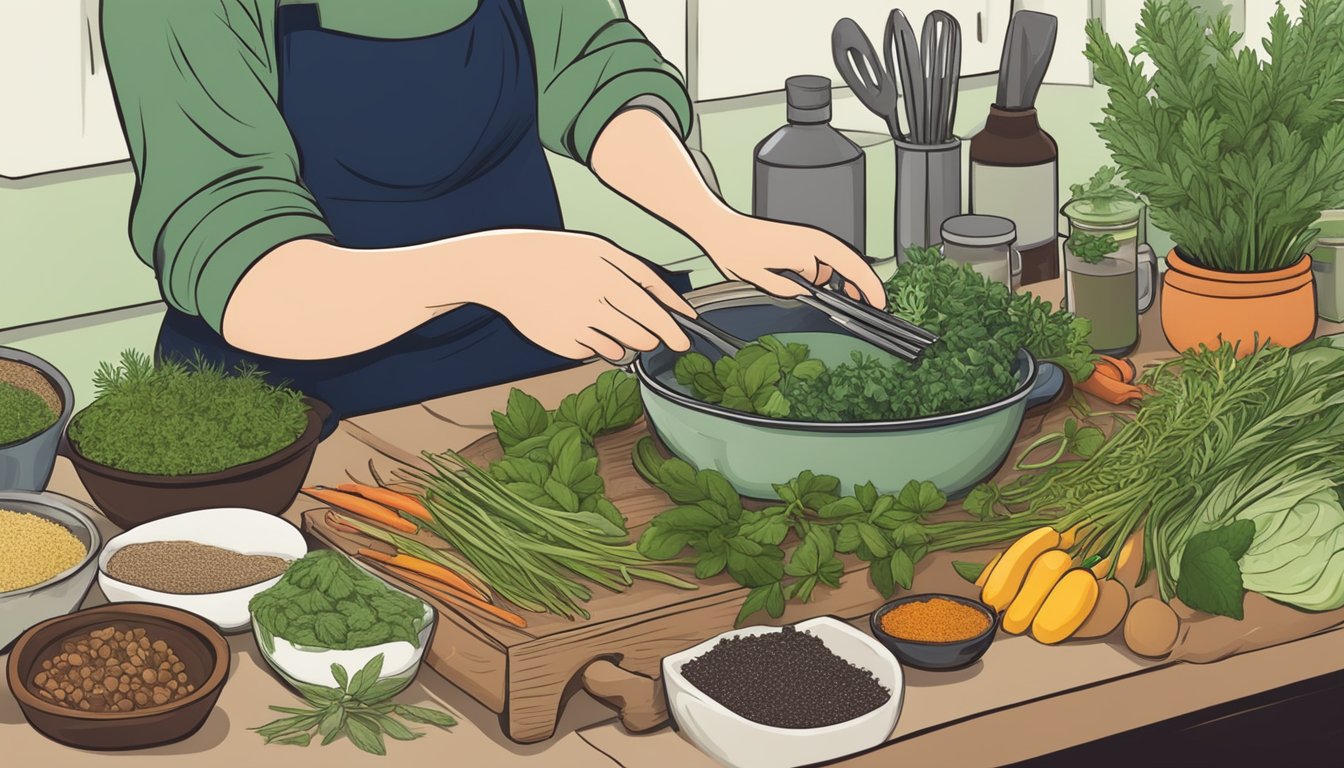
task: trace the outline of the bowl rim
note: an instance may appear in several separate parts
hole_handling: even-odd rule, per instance
[[[90,536],[90,543],[84,557],[79,563],[39,583],[11,591],[0,591],[0,600],[26,595],[50,587],[74,577],[99,556],[104,544],[102,535],[89,514],[89,506],[78,500],[52,491],[37,492],[13,490],[0,492],[0,508],[3,508],[5,501],[21,501],[58,510],[74,518],[83,526]]]
[[[63,452],[79,472],[86,472],[115,481],[143,486],[172,488],[181,487],[194,487],[250,478],[255,475],[262,475],[317,446],[326,416],[331,413],[329,406],[315,398],[304,396],[303,400],[309,407],[306,426],[295,440],[273,453],[248,462],[209,473],[185,475],[167,475],[138,473],[120,469],[92,460],[79,451],[77,443],[67,432],[64,439]],[[71,424],[86,409],[91,406],[87,406],[71,416]]]
[[[899,660],[875,639],[835,616],[821,616],[791,624],[778,626],[756,625],[726,631],[682,651],[664,656],[661,665],[664,679],[672,682],[693,696],[699,704],[718,714],[766,734],[794,736],[825,736],[850,727],[855,723],[866,718],[876,718],[894,706],[898,712],[903,708],[906,683],[904,671]],[[878,658],[890,661],[897,680],[887,702],[852,719],[829,725],[809,728],[788,728],[758,723],[735,712],[715,700],[684,677],[680,670],[680,665],[707,652],[722,639],[741,636],[749,632],[754,635],[783,630],[786,625],[802,632],[817,626],[824,626],[851,636],[866,645]]]
[[[1013,392],[1003,398],[974,408],[952,413],[901,420],[849,422],[815,422],[772,418],[730,410],[721,406],[701,401],[672,389],[652,375],[644,364],[644,352],[637,356],[631,366],[643,388],[674,404],[711,416],[759,427],[782,430],[833,433],[881,433],[919,430],[962,423],[999,412],[1024,401],[1032,391],[1040,372],[1040,365],[1028,350],[1020,348],[1015,361],[1019,382]]]
[[[1000,615],[987,605],[978,600],[949,593],[935,592],[926,592],[905,595],[891,600],[885,603],[870,614],[869,624],[874,635],[891,639],[897,642],[930,647],[949,647],[973,644],[997,632]],[[949,641],[926,641],[903,638],[886,632],[881,626],[881,617],[898,606],[914,602],[924,602],[939,598],[949,600],[978,610],[990,620],[989,625],[986,629],[971,638]]]
[[[7,661],[6,677],[11,691],[20,704],[51,715],[94,722],[127,721],[178,711],[215,694],[227,679],[231,664],[230,649],[223,635],[205,619],[189,612],[152,603],[128,602],[102,605],[51,618],[28,629],[16,640]],[[97,614],[109,614],[108,621],[125,621],[148,617],[175,624],[189,633],[194,633],[215,657],[209,676],[193,692],[175,702],[128,712],[96,712],[70,709],[46,702],[29,690],[23,678],[26,670],[19,670],[20,651],[40,632],[64,623],[78,621]]]
[[[117,579],[106,570],[105,563],[120,550],[132,544],[149,542],[118,543],[120,539],[141,529],[161,522],[204,512],[239,511],[253,514],[262,525],[284,526],[298,535],[298,541],[303,547],[303,553],[288,559],[292,561],[304,557],[310,551],[300,529],[280,516],[245,507],[214,507],[187,511],[147,521],[113,536],[104,543],[97,559],[98,578],[100,583],[107,582],[115,586],[140,593],[146,599],[135,601],[174,606],[165,602],[159,602],[159,598],[166,600],[200,599],[239,596],[245,592],[255,590],[261,591],[274,585],[284,573],[258,583],[228,590],[202,593],[179,593],[165,592],[137,585]],[[187,541],[223,549],[228,548],[196,539],[184,538],[161,539],[156,537],[152,542],[173,541]]]

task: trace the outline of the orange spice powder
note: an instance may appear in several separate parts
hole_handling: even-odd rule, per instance
[[[924,601],[918,601],[902,604],[883,615],[881,621],[882,630],[893,637],[920,642],[951,642],[971,639],[982,633],[989,627],[990,621],[983,613],[969,606],[943,598],[934,598]]]

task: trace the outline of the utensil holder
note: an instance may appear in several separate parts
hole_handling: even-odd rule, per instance
[[[944,221],[961,213],[961,140],[955,138],[950,142],[933,145],[912,144],[902,139],[895,139],[897,180],[895,198],[895,240],[898,263],[905,263],[905,248],[934,246],[941,242],[940,230]]]

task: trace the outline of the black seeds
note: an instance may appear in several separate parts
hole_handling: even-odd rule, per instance
[[[753,636],[723,639],[707,652],[686,663],[680,671],[687,680],[714,700],[735,713],[763,725],[786,728],[815,728],[846,722],[876,709],[890,700],[891,694],[868,670],[855,666],[831,652],[821,639],[787,625],[782,631]]]

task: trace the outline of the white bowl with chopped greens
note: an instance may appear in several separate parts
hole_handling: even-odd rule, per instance
[[[436,623],[435,609],[423,601],[386,583],[340,553],[321,549],[294,563],[276,585],[255,597],[249,606],[254,635],[264,660],[289,683],[335,688],[341,685],[333,668],[339,665],[350,678],[380,654],[383,660],[379,680],[399,679],[408,686],[418,671]]]

